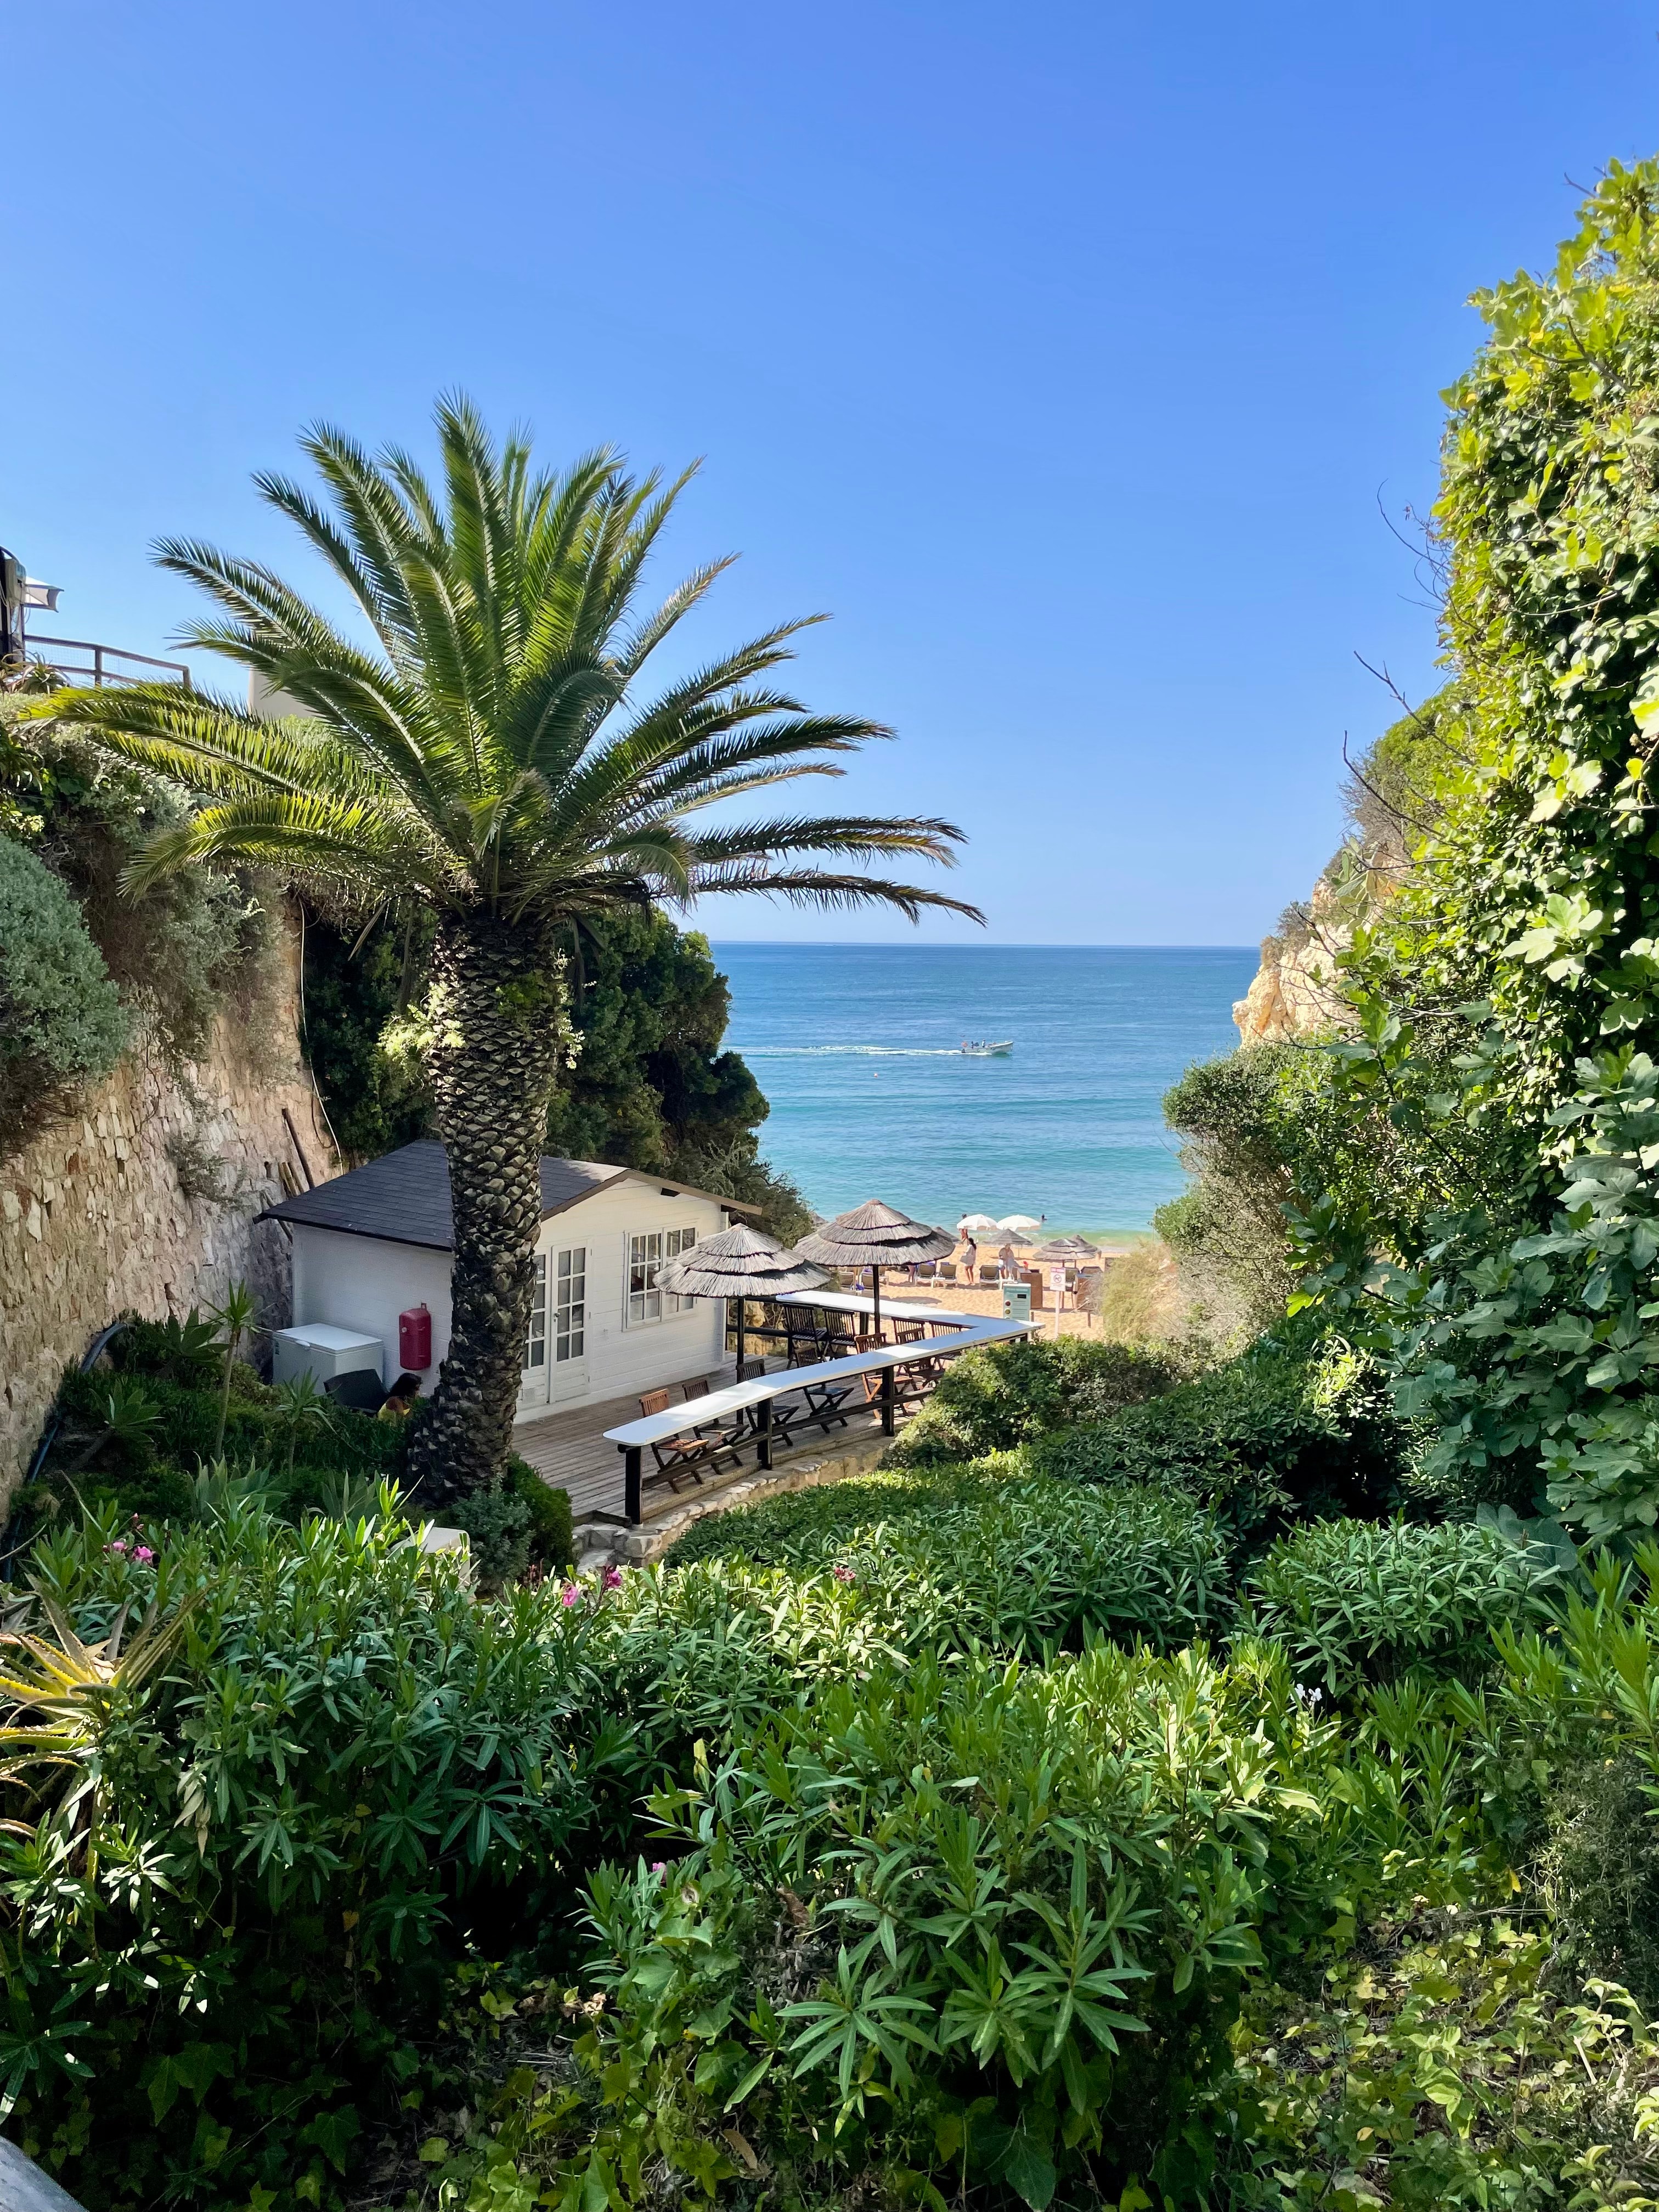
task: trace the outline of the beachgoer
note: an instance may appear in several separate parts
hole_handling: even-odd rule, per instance
[[[409,1416],[420,1395],[420,1378],[412,1373],[404,1372],[398,1376],[380,1408],[376,1418],[390,1422],[404,1419]]]
[[[965,1277],[969,1281],[977,1280],[978,1249],[974,1237],[970,1234],[967,1237],[963,1265]]]

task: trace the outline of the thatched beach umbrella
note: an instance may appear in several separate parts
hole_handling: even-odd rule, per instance
[[[739,1300],[736,1363],[740,1375],[744,1358],[747,1297],[772,1298],[785,1292],[820,1287],[826,1279],[824,1269],[805,1260],[764,1232],[742,1223],[697,1243],[659,1267],[657,1279],[662,1288],[680,1296]]]
[[[942,1258],[956,1248],[951,1233],[924,1224],[873,1199],[802,1238],[796,1249],[802,1257],[829,1267],[871,1268],[873,1292],[872,1334],[880,1338],[880,1275],[883,1267],[902,1266]]]
[[[1099,1249],[1080,1236],[1072,1235],[1052,1239],[1036,1249],[1031,1255],[1035,1262],[1073,1261],[1087,1257],[1099,1257]]]

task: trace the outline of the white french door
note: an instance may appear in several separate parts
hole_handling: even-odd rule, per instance
[[[518,1404],[520,1411],[549,1403],[548,1291],[549,1288],[548,1255],[538,1253],[534,1260],[534,1279]]]
[[[586,1247],[574,1247],[556,1252],[548,1286],[550,1302],[550,1323],[552,1356],[550,1370],[551,1399],[556,1401],[585,1395],[589,1384],[586,1355]]]

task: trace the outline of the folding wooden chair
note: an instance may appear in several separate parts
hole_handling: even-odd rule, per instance
[[[694,1433],[701,1437],[715,1438],[722,1449],[732,1450],[746,1433],[749,1425],[745,1416],[741,1413],[729,1421],[707,1422],[695,1425]],[[697,1377],[682,1383],[683,1398],[689,1403],[711,1394],[708,1378]],[[740,1382],[764,1373],[764,1360],[744,1360],[738,1378]]]
[[[735,1463],[742,1463],[736,1452],[716,1438],[700,1434],[693,1427],[653,1443],[651,1448],[658,1473],[652,1481],[665,1481],[678,1493],[680,1476],[687,1476],[700,1486],[705,1467],[714,1472],[722,1459],[729,1458]],[[642,1417],[660,1414],[671,1409],[670,1392],[665,1388],[642,1394],[638,1401]]]

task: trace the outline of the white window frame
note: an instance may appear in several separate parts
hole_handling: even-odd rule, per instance
[[[683,1295],[659,1291],[656,1277],[663,1262],[694,1245],[700,1238],[696,1229],[674,1226],[625,1234],[623,1326],[628,1328],[652,1326],[690,1312],[697,1301]]]
[[[538,1252],[533,1256],[532,1299],[529,1315],[521,1371],[526,1374],[545,1369],[549,1357],[548,1304],[548,1268],[546,1254]]]
[[[586,1246],[562,1249],[555,1255],[555,1267],[550,1270],[548,1330],[554,1365],[566,1365],[584,1360],[586,1312]],[[580,1284],[580,1296],[573,1296],[573,1287]]]

